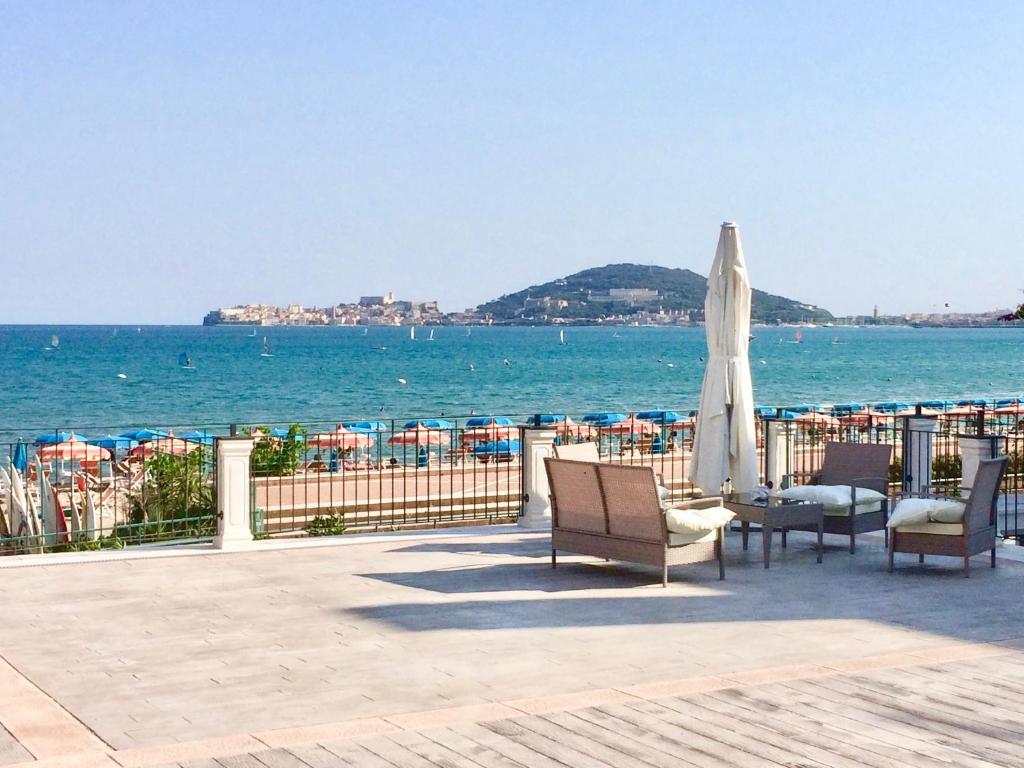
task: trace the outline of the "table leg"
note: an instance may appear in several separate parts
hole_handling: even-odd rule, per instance
[[[781,545],[783,549],[787,549],[787,529],[782,527],[781,536]]]
[[[742,547],[743,551],[747,551],[748,547],[749,529],[749,521],[741,521],[741,531]]]
[[[822,561],[823,549],[823,519],[819,519],[817,529],[817,561],[820,565]]]
[[[769,569],[771,542],[774,528],[772,524],[766,522],[762,524],[763,546],[764,568]]]

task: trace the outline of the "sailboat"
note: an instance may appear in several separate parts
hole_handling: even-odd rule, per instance
[[[415,340],[415,326],[410,326],[410,332],[409,336],[410,340],[416,341]]]
[[[803,339],[801,331],[797,330],[794,335],[794,340],[790,343],[798,344],[802,344]]]
[[[560,333],[560,342],[561,346],[566,344],[564,330],[560,330],[559,335]]]
[[[273,355],[271,348],[269,344],[266,335],[263,338],[263,350],[260,357],[272,357]]]
[[[368,335],[368,328],[364,328],[363,336],[364,334],[364,336]]]
[[[188,370],[195,370],[192,360],[186,352],[179,353],[178,361],[178,365],[182,368]]]
[[[253,327],[249,336],[255,338],[257,335],[256,329],[257,328]]]
[[[427,340],[429,341],[433,341],[434,339],[434,328],[430,329],[429,335]]]
[[[466,337],[470,337],[472,333],[472,329],[471,327],[467,327],[466,332]]]
[[[51,336],[51,341],[50,345],[44,348],[45,351],[55,351],[59,350],[60,343],[60,339],[58,335],[55,334]]]

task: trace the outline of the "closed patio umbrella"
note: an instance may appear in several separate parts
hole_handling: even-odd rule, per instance
[[[758,484],[758,468],[756,451],[753,398],[748,355],[750,322],[751,289],[744,261],[738,229],[734,223],[727,222],[722,225],[715,258],[708,279],[708,290],[705,305],[705,319],[708,353],[697,420],[690,474],[690,480],[707,494],[718,493],[726,479],[731,479],[733,491],[750,492]]]

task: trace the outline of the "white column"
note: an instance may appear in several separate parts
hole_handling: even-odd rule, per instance
[[[929,492],[932,480],[933,437],[939,424],[934,416],[910,416],[904,418],[904,427],[902,465],[903,480],[902,485],[903,492],[918,495]]]
[[[993,458],[998,455],[997,436],[986,436],[978,437],[961,435],[958,439],[962,465],[962,488],[972,488],[979,466],[980,461]],[[965,498],[970,493],[964,493]]]
[[[794,459],[793,430],[789,424],[783,420],[766,420],[765,425],[765,441],[766,463],[765,484],[770,483],[773,490],[781,490],[784,486],[784,478],[793,473]]]
[[[523,458],[524,486],[523,513],[517,522],[520,527],[531,529],[542,529],[551,527],[551,510],[549,496],[550,490],[543,460],[553,456],[553,444],[557,433],[555,429],[541,428],[526,428],[523,432]]]
[[[217,438],[216,442],[217,460],[217,494],[218,532],[214,539],[214,546],[219,549],[244,549],[252,545],[250,489],[250,455],[253,448],[253,439],[247,436]]]

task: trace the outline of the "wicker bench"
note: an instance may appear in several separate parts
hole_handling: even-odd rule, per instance
[[[557,550],[662,567],[662,585],[667,586],[669,566],[717,560],[719,564],[719,578],[724,580],[724,564],[722,554],[724,527],[702,534],[674,534],[667,529],[665,515],[660,506],[654,472],[650,467],[618,465],[547,458],[545,464],[549,484],[552,509],[552,567],[556,567]],[[697,509],[721,506],[722,500],[716,496],[688,501],[674,506]]]

